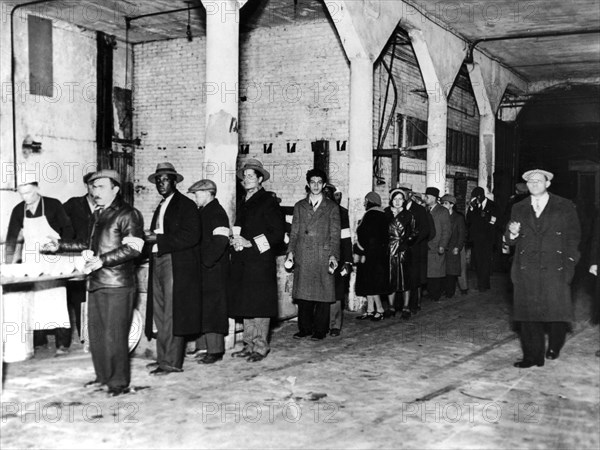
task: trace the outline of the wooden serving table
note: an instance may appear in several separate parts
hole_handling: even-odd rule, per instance
[[[72,280],[77,281],[84,280],[86,276],[80,272],[75,271],[69,274],[54,275],[24,276],[10,277],[0,275],[0,324],[2,336],[2,341],[0,347],[0,378],[2,381],[0,384],[0,394],[2,391],[3,381],[4,347],[6,339],[5,316],[4,311],[5,303],[5,287],[10,286],[9,290],[13,290],[12,287],[24,288],[19,290],[27,291],[27,284],[43,283],[42,282],[65,280],[66,281]]]

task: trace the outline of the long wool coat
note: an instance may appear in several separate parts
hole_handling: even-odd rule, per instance
[[[461,272],[461,258],[460,253],[464,246],[466,238],[466,227],[463,215],[455,211],[450,215],[451,225],[451,234],[446,254],[446,275],[460,276]],[[452,252],[455,248],[459,249],[456,255]]]
[[[200,226],[197,205],[189,198],[176,190],[166,209],[163,221],[164,233],[157,236],[158,255],[171,254],[173,278],[173,334],[179,336],[199,334],[201,326],[201,281],[198,275],[200,262],[198,248],[200,240]],[[146,335],[151,336],[151,317],[152,305],[153,263],[151,258],[151,264],[149,276],[146,327]],[[159,206],[155,211],[151,224],[151,230],[155,227],[160,209]]]
[[[200,244],[200,249],[202,288],[202,323],[201,332],[227,334],[228,330],[227,299],[228,299],[230,268],[229,249],[229,220],[225,211],[216,198],[199,210],[202,233]]]
[[[436,204],[430,213],[433,219],[435,230],[435,236],[428,243],[428,255],[427,276],[430,278],[440,278],[446,276],[446,252],[440,255],[438,252],[439,247],[447,248],[451,233],[451,224],[448,210],[439,204]]]
[[[506,236],[509,245],[515,245],[515,253],[511,271],[511,277],[514,287],[514,321],[568,322],[573,319],[570,284],[573,278],[576,264],[579,258],[578,246],[580,238],[580,224],[573,204],[568,200],[550,193],[549,201],[539,218],[535,217],[530,197],[514,205],[511,214],[511,221],[519,222],[521,227],[519,236],[512,240],[507,229]]]
[[[384,211],[381,207],[374,207],[366,211],[357,229],[357,243],[355,250],[358,254],[364,256],[364,262],[357,264],[357,270],[355,288],[356,295],[361,296],[387,294],[390,292],[389,283],[389,252],[388,219]]]
[[[237,212],[235,225],[241,227],[241,236],[252,242],[252,247],[246,248],[239,252],[231,251],[231,285],[232,293],[228,307],[228,316],[239,318],[276,317],[278,313],[278,299],[275,248],[283,242],[285,230],[284,216],[274,196],[270,193],[261,188],[247,200],[240,203]],[[258,247],[263,240],[263,235],[269,246]]]
[[[430,215],[424,207],[412,201],[407,204],[406,209],[413,214],[415,219],[416,237],[409,250],[409,256],[411,263],[409,268],[410,272],[410,280],[413,288],[427,282],[427,265],[428,241],[435,231],[431,229],[430,222]]]
[[[338,204],[324,196],[315,212],[307,198],[295,203],[288,252],[294,252],[294,278],[292,294],[292,298],[313,301],[331,303],[336,301],[335,290],[335,276],[328,271],[329,257],[334,256],[340,262],[340,214]]]

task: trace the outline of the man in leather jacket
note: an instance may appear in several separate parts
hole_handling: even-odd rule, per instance
[[[91,223],[87,241],[56,241],[45,249],[52,251],[76,251],[87,250],[94,253],[84,254],[85,263],[84,272],[88,274],[87,289],[89,293],[88,322],[92,359],[97,379],[86,383],[86,387],[98,387],[107,384],[109,396],[115,396],[129,392],[130,374],[128,336],[133,312],[136,287],[134,261],[141,253],[143,245],[143,218],[140,212],[123,201],[119,194],[120,186],[120,176],[115,170],[99,170],[88,179],[92,186],[92,194],[96,207]]]

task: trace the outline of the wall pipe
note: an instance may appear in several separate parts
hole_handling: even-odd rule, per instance
[[[16,104],[15,81],[15,74],[16,62],[14,44],[14,14],[17,9],[38,4],[51,2],[56,0],[38,0],[18,5],[13,7],[10,14],[11,26],[10,36],[11,50],[11,76],[12,104],[12,121],[13,143],[13,160],[14,182],[13,192],[17,190],[18,183],[17,164],[17,149],[16,126]]]

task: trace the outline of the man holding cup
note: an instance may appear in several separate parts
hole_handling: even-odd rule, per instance
[[[320,340],[325,338],[329,328],[330,305],[336,301],[334,272],[337,268],[340,255],[340,212],[337,203],[323,194],[323,189],[328,180],[326,174],[321,169],[310,169],[305,176],[310,192],[307,197],[299,201],[295,204],[286,263],[295,265],[292,296],[298,306],[298,332],[292,337],[299,339],[310,336],[312,340]]]
[[[125,202],[119,194],[121,181],[119,174],[114,170],[100,170],[89,177],[94,202],[96,206],[93,216],[90,234],[87,241],[55,241],[44,248],[49,251],[81,251],[86,261],[83,270],[88,275],[87,288],[89,293],[88,322],[92,359],[97,379],[85,384],[94,387],[108,385],[108,396],[117,396],[129,392],[130,372],[128,338],[132,318],[136,288],[134,259],[140,255],[143,247],[143,218],[140,212]]]
[[[540,169],[524,172],[523,176],[531,195],[513,206],[510,220],[505,235],[508,245],[515,245],[515,254],[510,274],[514,285],[513,319],[518,323],[523,355],[522,360],[516,362],[513,366],[521,368],[544,365],[544,351],[546,359],[557,359],[564,344],[569,326],[574,314],[570,286],[579,257],[578,246],[580,238],[580,226],[574,205],[568,200],[547,191],[553,177],[553,173]],[[545,336],[546,332],[550,336],[546,353]]]

